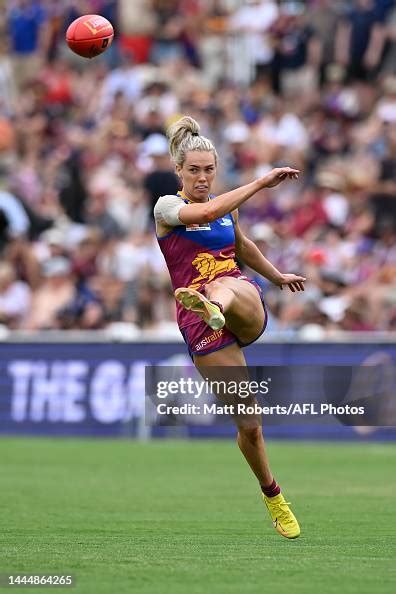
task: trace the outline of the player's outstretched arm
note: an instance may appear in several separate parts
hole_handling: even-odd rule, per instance
[[[210,202],[189,204],[181,208],[178,215],[181,223],[186,225],[195,223],[210,222],[222,217],[236,209],[261,189],[274,187],[286,179],[294,179],[298,178],[299,170],[287,167],[275,168],[266,175],[244,186],[235,189],[229,192],[217,196],[215,200],[208,201]]]
[[[253,270],[257,272],[269,280],[283,290],[283,286],[288,286],[292,292],[299,291],[304,291],[304,283],[307,278],[293,274],[283,274],[268,260],[264,256],[255,244],[243,234],[239,226],[237,211],[233,215],[235,224],[236,254],[238,258]]]

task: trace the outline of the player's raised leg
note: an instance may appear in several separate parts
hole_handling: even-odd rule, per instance
[[[251,283],[246,280],[232,277],[222,277],[205,285],[205,293],[209,300],[219,304],[222,308],[226,322],[226,327],[244,344],[254,341],[263,330],[266,315],[258,291]]]
[[[216,330],[225,326],[243,343],[248,343],[256,339],[262,331],[265,321],[265,314],[258,291],[253,285],[245,280],[225,276],[206,284],[204,289],[206,297],[201,293],[187,287],[175,290],[175,298],[187,309],[194,312],[200,317],[212,328]]]

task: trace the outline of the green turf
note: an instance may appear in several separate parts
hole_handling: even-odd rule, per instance
[[[22,439],[0,439],[1,480],[0,499],[1,519],[0,572],[73,573],[79,584],[71,591],[86,594],[134,593],[139,594],[258,594],[274,591],[278,594],[355,593],[386,594],[396,591],[394,543],[395,539],[396,445],[355,445],[270,442],[269,449],[273,470],[301,523],[302,536],[293,542],[282,539],[273,529],[257,490],[256,484],[234,443],[226,441],[196,442],[154,442]],[[34,592],[50,592],[48,588],[34,588]]]

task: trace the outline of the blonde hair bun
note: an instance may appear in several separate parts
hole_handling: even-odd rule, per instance
[[[169,127],[167,134],[169,142],[169,150],[172,157],[177,164],[181,166],[183,165],[187,152],[192,151],[209,151],[214,153],[216,162],[218,158],[217,153],[213,144],[210,140],[200,135],[200,126],[196,120],[189,116],[184,116]]]

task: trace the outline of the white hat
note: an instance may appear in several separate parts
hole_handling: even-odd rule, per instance
[[[60,229],[54,228],[50,228],[42,233],[39,238],[49,245],[58,246],[63,247],[65,242],[65,238],[64,234]]]
[[[279,237],[266,222],[261,222],[253,225],[250,229],[249,236],[255,241],[265,241],[268,245],[272,246],[276,246],[279,242]]]
[[[43,275],[46,277],[64,276],[70,274],[71,270],[71,266],[70,262],[67,258],[61,257],[55,257],[48,260],[44,262],[43,267]]]
[[[288,15],[295,16],[302,15],[305,11],[305,6],[303,2],[302,1],[292,0],[287,0],[281,4],[281,8],[282,12]]]
[[[377,113],[378,116],[383,122],[392,124],[396,122],[396,104],[384,101],[381,105],[378,106]]]
[[[148,136],[142,144],[143,152],[148,156],[162,156],[168,154],[168,142],[165,136],[161,134],[152,134]]]

